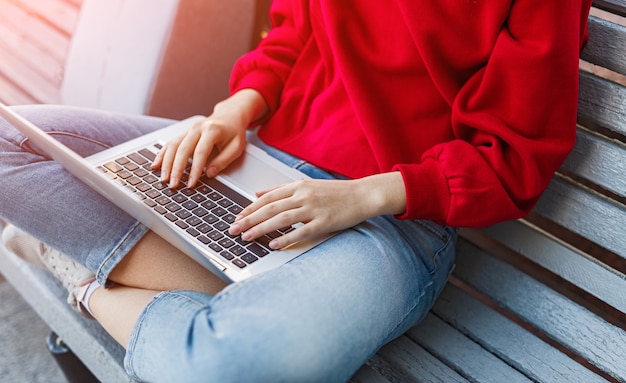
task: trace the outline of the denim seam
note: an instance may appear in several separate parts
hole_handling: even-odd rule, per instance
[[[135,350],[137,346],[137,341],[139,337],[139,333],[141,332],[149,312],[151,308],[163,299],[168,297],[181,298],[185,300],[196,304],[202,307],[206,307],[205,303],[197,300],[181,292],[186,290],[174,290],[170,291],[163,291],[155,295],[142,311],[139,318],[136,322],[130,336],[127,347],[127,358],[125,358],[124,365],[127,372],[135,381],[139,381],[139,378],[132,367],[133,367],[133,359],[135,354]],[[214,326],[210,326],[212,330]]]
[[[438,232],[428,225],[426,224],[424,220],[413,220],[417,224],[429,233],[437,237],[441,242],[442,240],[442,245],[434,252],[431,258],[430,258],[433,264],[433,269],[431,272],[429,269],[429,275],[435,275],[439,267],[439,261],[440,255],[444,249],[445,249],[450,245],[451,237],[448,233],[442,233]],[[407,241],[415,250],[416,253],[422,250],[420,249],[415,249],[411,243],[411,241]],[[401,231],[401,235],[405,236],[405,234]]]
[[[51,131],[46,133],[52,136],[54,135],[58,135],[70,137],[82,139],[89,142],[97,144],[101,146],[103,146],[103,148],[109,148],[110,146],[98,140],[81,135],[73,133],[57,131]],[[25,149],[24,145],[31,140],[25,136],[19,143],[20,148]]]
[[[427,289],[431,287],[434,283],[431,278],[430,280],[421,290],[420,295],[416,297],[413,302],[410,309],[406,311],[402,318],[395,327],[391,329],[382,343],[378,347],[378,349],[390,341],[389,336],[394,333],[405,320],[415,309],[426,294]],[[377,351],[370,356],[370,357],[374,355]]]
[[[135,224],[128,229],[124,234],[122,238],[117,243],[108,253],[108,254],[98,268],[96,272],[97,277],[99,282],[103,285],[105,285],[108,278],[108,274],[106,277],[101,275],[105,266],[118,252],[123,246],[132,234],[138,230],[142,225],[141,223],[135,221]]]
[[[164,292],[157,293],[142,311],[139,318],[136,322],[132,330],[131,335],[128,342],[126,354],[127,354],[127,358],[125,358],[124,365],[127,372],[135,381],[139,381],[140,379],[135,372],[133,368],[134,351],[137,346],[137,342],[138,338],[147,316],[148,312],[157,301],[168,292]]]

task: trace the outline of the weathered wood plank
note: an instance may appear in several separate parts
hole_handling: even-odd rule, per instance
[[[30,104],[35,102],[35,100],[21,89],[15,86],[15,84],[7,79],[0,75],[0,101],[1,101],[8,105]]]
[[[584,60],[622,74],[626,74],[626,27],[600,18],[595,16],[590,16],[589,21],[589,34],[590,38],[587,46],[583,51],[581,56]]]
[[[75,4],[69,3],[63,0],[12,0],[16,5],[35,17],[42,20],[52,27],[63,33],[68,37],[70,37],[78,18],[78,9]]]
[[[18,7],[11,2],[0,2],[0,23],[5,25],[10,28],[23,35],[25,39],[31,40],[34,44],[38,44],[42,50],[47,51],[49,55],[53,57],[60,62],[64,62],[69,45],[69,40],[67,36],[43,22],[38,18]]]
[[[543,285],[528,275],[503,262],[488,255],[465,241],[459,241],[459,255],[455,275],[490,298],[499,306],[507,310],[563,346],[599,369],[621,381],[626,381],[626,331],[610,324],[586,309]],[[506,342],[524,335],[515,336],[500,331],[506,325],[502,323],[495,324],[488,322],[489,312],[483,312],[476,315],[480,322],[487,321],[488,327],[474,337],[478,339],[490,339],[494,342]],[[450,308],[467,317],[469,308],[464,306],[465,299],[456,299]],[[535,351],[530,348],[524,352],[533,355],[550,355],[549,350]],[[568,379],[562,381],[590,381],[585,379]],[[456,327],[465,326],[462,322],[454,323]],[[550,357],[544,360],[553,365]],[[436,310],[437,315],[445,315]],[[549,375],[549,370],[537,375],[545,373]],[[488,329],[494,332],[489,335]]]
[[[484,229],[486,233],[527,258],[567,280],[622,312],[626,313],[626,275],[613,270],[589,257],[541,233],[541,229],[520,221],[509,221]]]
[[[453,327],[434,315],[430,313],[424,321],[407,332],[407,336],[466,378],[472,382],[491,383],[500,383],[505,381],[509,383],[517,383],[532,382],[529,378],[513,368],[502,360],[470,339]]]
[[[581,72],[580,77],[579,102],[578,113],[580,123],[591,128],[595,126],[611,129],[622,135],[626,135],[626,88],[622,86],[600,78],[595,77],[587,73]]]
[[[553,221],[615,253],[623,258],[626,258],[626,237],[623,230],[623,226],[626,221],[626,207],[586,189],[573,187],[571,183],[556,176],[552,181],[546,191],[540,199],[535,208],[535,212]]]
[[[448,286],[436,304],[433,310],[436,314],[501,359],[533,380],[543,382],[605,382],[605,380],[574,361],[566,355],[510,320],[453,286]]]
[[[368,365],[363,365],[357,372],[349,381],[349,383],[390,383],[388,380],[375,371]]]
[[[64,66],[64,62],[60,61],[55,57],[51,56],[48,51],[41,48],[41,44],[34,43],[32,40],[19,33],[13,28],[8,27],[4,24],[0,24],[0,35],[2,38],[0,41],[0,50],[4,53],[3,57],[9,56],[14,60],[21,63],[30,70],[37,73],[49,83],[56,88],[60,88],[63,76]]]
[[[39,103],[60,103],[60,95],[59,88],[35,71],[25,65],[19,60],[12,56],[12,52],[4,49],[0,42],[0,56],[4,58],[0,62],[0,73],[4,76],[11,79],[19,88],[24,90],[34,100]]]
[[[421,347],[416,344],[404,336],[403,336],[391,342],[385,346],[372,358],[367,363],[371,368],[378,372],[392,382],[400,382],[407,383],[416,382],[467,383],[468,381],[459,375]]]
[[[615,140],[611,140],[588,131],[584,129],[578,129],[576,145],[564,163],[561,169],[570,174],[574,174],[586,179],[619,196],[626,198],[626,154],[626,145]],[[602,168],[602,172],[597,170]]]
[[[622,16],[626,16],[626,0],[594,0],[594,5],[600,8],[614,13]]]

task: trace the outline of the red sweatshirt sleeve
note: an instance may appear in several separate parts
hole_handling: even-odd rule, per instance
[[[273,0],[270,13],[272,28],[268,34],[254,51],[240,58],[234,67],[230,82],[231,95],[244,88],[253,88],[261,93],[269,107],[269,113],[265,116],[264,121],[256,121],[255,124],[262,123],[269,119],[278,106],[283,87],[291,71],[292,66],[298,58],[311,33],[307,9],[302,5],[303,1]]]
[[[407,210],[400,218],[425,218],[455,226],[480,226],[523,216],[529,212],[572,147],[575,140],[578,86],[578,57],[586,36],[586,23],[590,0],[519,0],[511,2],[509,15],[495,38],[488,60],[474,71],[460,87],[453,80],[457,61],[449,59],[466,48],[467,41],[456,36],[454,26],[437,41],[446,46],[442,48],[423,31],[438,20],[426,20],[414,36],[434,81],[452,106],[451,121],[455,139],[435,146],[422,155],[421,164],[396,164],[395,169],[401,171],[406,184]],[[444,7],[456,2],[443,0],[432,7]],[[485,28],[484,41],[489,41],[491,32]],[[404,16],[411,17],[412,8],[406,7]]]

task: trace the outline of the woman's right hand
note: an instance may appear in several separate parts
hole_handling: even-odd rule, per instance
[[[246,128],[254,121],[267,112],[267,105],[259,93],[251,89],[244,89],[216,105],[212,115],[196,123],[183,134],[168,142],[157,155],[152,165],[153,169],[161,169],[161,182],[167,182],[170,188],[178,187],[184,171],[188,164],[188,160],[192,158],[192,165],[187,186],[193,188],[204,172],[210,177],[214,177],[236,159],[244,152],[246,144]]]

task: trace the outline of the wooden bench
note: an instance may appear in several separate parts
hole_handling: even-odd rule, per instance
[[[623,229],[626,221],[626,0],[597,0],[590,19],[590,42],[581,59],[578,140],[575,148],[532,213],[526,219],[507,222],[480,230],[462,229],[457,266],[448,286],[425,321],[383,348],[355,374],[351,381],[364,383],[401,382],[626,382],[626,233]],[[61,287],[45,273],[26,264],[4,250],[0,257],[0,270],[50,326],[103,383],[128,381],[122,367],[123,351],[95,322],[84,320],[68,308]]]

